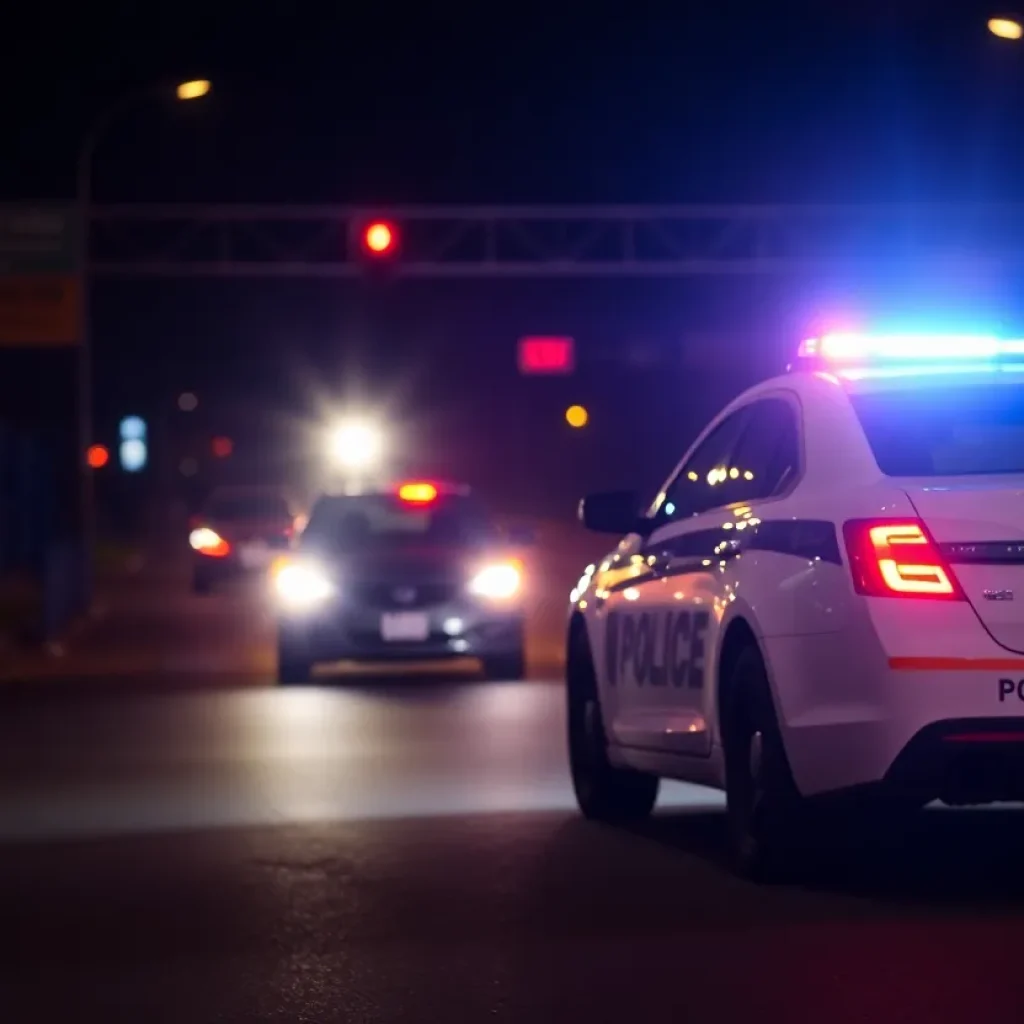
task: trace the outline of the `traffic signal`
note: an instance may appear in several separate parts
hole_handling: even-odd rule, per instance
[[[88,466],[92,469],[97,470],[103,468],[108,464],[110,457],[109,450],[103,445],[97,444],[89,447],[86,453],[86,461]]]
[[[125,416],[121,421],[119,427],[120,442],[119,447],[119,461],[122,469],[127,472],[139,472],[144,468],[148,460],[147,431],[146,423],[140,416]]]
[[[361,234],[361,243],[364,250],[370,257],[379,258],[393,255],[398,248],[399,238],[397,227],[393,224],[383,220],[377,220],[367,223],[363,228]]]
[[[573,373],[575,363],[574,354],[574,340],[570,337],[536,336],[520,338],[518,348],[518,365],[520,373],[526,375],[564,375]]]

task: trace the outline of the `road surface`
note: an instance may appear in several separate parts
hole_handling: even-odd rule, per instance
[[[279,689],[241,653],[268,641],[251,599],[228,596],[205,602],[168,591],[149,602],[136,593],[133,634],[159,647],[166,670],[99,672],[62,680],[35,679],[0,689],[0,869],[4,952],[0,960],[0,1010],[4,1021],[252,1022],[257,1021],[740,1021],[1018,1021],[1024,1013],[1022,835],[1017,816],[1005,811],[928,813],[903,847],[865,840],[824,859],[801,886],[759,888],[733,878],[727,867],[719,796],[696,787],[666,787],[664,807],[648,826],[630,832],[588,825],[574,815],[565,769],[561,686],[542,670],[523,683],[483,683],[471,674],[355,681],[342,676],[311,687]],[[232,672],[205,660],[215,650],[239,656]]]

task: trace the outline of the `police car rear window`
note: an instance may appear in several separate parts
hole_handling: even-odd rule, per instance
[[[306,539],[348,549],[372,546],[424,543],[461,545],[491,539],[493,530],[477,505],[468,499],[456,497],[445,498],[427,507],[403,502],[390,494],[325,498],[315,506],[305,533]]]
[[[886,476],[917,477],[981,474],[1024,474],[1024,388],[1002,386],[986,387],[956,387],[905,389],[849,396],[879,467]]]

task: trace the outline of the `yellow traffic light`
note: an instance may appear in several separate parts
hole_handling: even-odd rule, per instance
[[[565,419],[569,426],[576,429],[583,428],[589,422],[589,415],[587,410],[584,406],[576,404],[569,407],[565,413]]]

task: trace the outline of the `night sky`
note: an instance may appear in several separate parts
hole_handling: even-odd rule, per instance
[[[0,108],[5,140],[0,170],[0,199],[65,199],[73,195],[76,148],[98,110],[136,89],[198,75],[214,80],[214,95],[198,104],[146,104],[111,123],[96,154],[95,194],[97,202],[452,203],[704,203],[1021,199],[1024,179],[1024,47],[993,39],[984,26],[993,9],[975,2],[908,0],[813,3],[411,5],[262,3],[22,6],[7,22],[0,71]],[[560,332],[577,335],[584,365],[578,380],[551,386],[551,409],[574,397],[608,405],[618,439],[642,445],[651,433],[686,436],[700,425],[708,399],[676,401],[682,383],[657,372],[648,380],[587,358],[587,352],[646,343],[666,349],[743,333],[758,316],[795,333],[818,282],[772,283],[752,306],[752,281],[665,281],[398,286],[384,296],[338,282],[98,282],[94,303],[99,415],[109,423],[127,411],[157,407],[180,388],[195,388],[228,414],[238,403],[309,413],[363,383],[437,419],[440,407],[464,429],[479,413],[452,411],[479,390],[506,406],[506,419],[535,398],[514,375],[514,345],[518,334]],[[735,390],[764,362],[734,349],[721,360],[722,394]]]
[[[13,197],[67,196],[77,141],[95,110],[124,93],[159,80],[202,75],[217,81],[217,109],[123,119],[109,134],[99,158],[96,190],[102,199],[408,202],[616,202],[869,199],[1013,192],[1022,170],[1018,114],[1024,50],[991,38],[984,29],[991,7],[973,0],[803,3],[553,4],[542,6],[263,3],[21,6],[8,26],[0,75],[5,144],[0,190]]]

